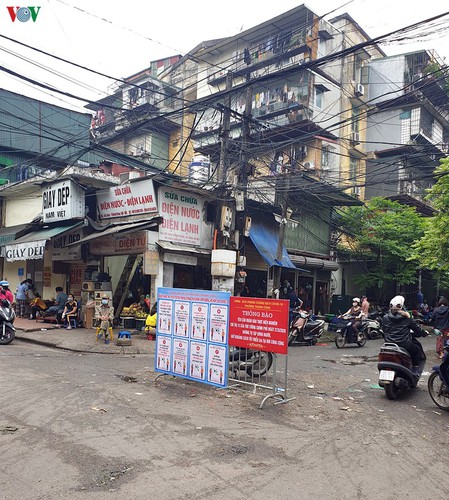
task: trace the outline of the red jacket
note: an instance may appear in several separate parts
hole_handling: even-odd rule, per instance
[[[12,293],[8,288],[8,290],[4,290],[4,289],[0,291],[0,299],[6,299],[12,304],[14,301],[14,297]]]

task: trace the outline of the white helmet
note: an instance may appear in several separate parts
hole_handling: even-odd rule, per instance
[[[405,299],[403,296],[399,295],[398,295],[394,297],[393,297],[390,302],[390,309],[401,309],[404,307]]]
[[[360,304],[361,302],[360,298],[356,297],[351,300],[354,302],[356,302]]]

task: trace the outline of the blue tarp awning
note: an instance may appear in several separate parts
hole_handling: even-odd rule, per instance
[[[251,225],[249,236],[254,245],[260,254],[270,267],[273,266],[281,266],[286,268],[297,269],[290,259],[285,246],[282,249],[282,261],[278,261],[276,258],[279,234],[275,226],[264,224],[253,219]]]

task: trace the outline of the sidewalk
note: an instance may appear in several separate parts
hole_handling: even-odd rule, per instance
[[[49,323],[38,323],[32,320],[16,318],[14,324],[16,331],[16,339],[21,341],[39,344],[54,348],[69,350],[75,352],[109,354],[141,354],[154,355],[155,346],[155,342],[147,340],[146,336],[143,332],[131,331],[132,346],[120,346],[116,345],[118,334],[124,328],[118,328],[114,329],[114,340],[107,344],[103,340],[96,341],[95,329],[80,328],[68,330],[59,327]]]

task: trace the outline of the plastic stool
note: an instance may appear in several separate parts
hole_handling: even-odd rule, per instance
[[[118,339],[124,339],[126,338],[131,340],[131,333],[128,331],[120,331],[118,335]]]
[[[78,325],[75,317],[70,317],[69,316],[68,321],[66,317],[65,325],[66,324],[72,328],[76,329]]]
[[[109,335],[105,336],[105,342],[109,343],[109,340],[113,340],[113,330],[111,325],[108,329],[108,334]],[[104,331],[99,327],[97,327],[96,330],[96,341],[103,337],[103,333],[100,332]]]

